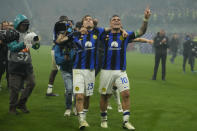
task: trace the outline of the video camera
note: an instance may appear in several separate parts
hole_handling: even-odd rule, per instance
[[[67,35],[73,32],[72,24],[73,25],[74,24],[72,20],[69,20],[65,21],[60,21],[56,22],[54,30],[57,34],[63,34]]]
[[[71,49],[76,48],[76,46],[73,42],[73,36],[74,30],[72,25],[75,23],[71,20],[67,20],[65,21],[60,21],[56,22],[54,29],[54,30],[58,37],[60,34],[61,34],[65,36],[66,37],[68,37],[68,39],[60,43],[59,44],[60,47],[65,49],[68,50],[66,49]]]
[[[24,42],[26,46],[30,48],[30,47],[34,46],[39,45],[40,41],[38,35],[37,34],[33,32],[30,32],[26,34],[24,38]]]
[[[16,40],[18,41],[20,36],[18,32],[15,30],[10,29],[8,30],[0,30],[0,40],[5,44],[9,43]]]

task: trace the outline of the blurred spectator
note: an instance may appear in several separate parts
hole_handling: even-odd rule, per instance
[[[175,59],[177,54],[179,43],[178,35],[176,34],[174,34],[169,44],[171,53],[172,53],[172,56],[170,60],[172,64],[173,62],[174,64],[174,59]]]
[[[194,49],[194,41],[193,43],[192,39],[190,35],[187,35],[185,39],[186,40],[183,44],[183,71],[185,74],[185,68],[187,60],[189,59],[189,60],[188,64],[189,63],[191,67],[191,72],[194,72],[194,68],[195,56],[192,50]]]
[[[153,45],[155,49],[155,58],[154,73],[152,79],[152,80],[156,80],[157,73],[160,61],[161,59],[162,67],[162,80],[165,80],[166,70],[166,66],[167,50],[168,46],[169,48],[168,42],[168,38],[165,34],[165,32],[162,28],[162,30],[159,31],[161,32],[158,32],[156,37],[154,39],[154,43]]]

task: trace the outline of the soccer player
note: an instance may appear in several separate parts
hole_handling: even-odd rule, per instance
[[[120,99],[120,94],[116,86],[113,86],[112,90],[113,88],[112,93],[118,106],[118,112],[123,112],[122,105]],[[131,41],[133,42],[141,42],[146,43],[153,44],[153,42],[155,41],[144,38],[135,38],[135,39]],[[109,102],[108,103],[107,109],[109,110],[113,109],[112,108]],[[102,57],[103,59],[103,54]]]
[[[108,128],[107,119],[107,106],[109,95],[113,94],[112,93],[112,90],[113,84],[117,87],[121,94],[122,99],[123,117],[123,128],[125,128],[131,130],[135,130],[134,126],[129,122],[130,112],[130,102],[129,89],[130,89],[129,85],[129,81],[126,72],[126,48],[128,44],[129,41],[144,34],[146,31],[148,23],[148,20],[151,14],[150,10],[151,9],[147,8],[144,13],[144,21],[142,26],[138,31],[134,32],[128,32],[128,37],[124,38],[122,37],[120,29],[122,25],[121,26],[121,21],[119,16],[117,15],[112,16],[110,20],[110,24],[111,30],[110,32],[106,32],[104,36],[102,37],[104,45],[104,55],[102,68],[100,76],[100,83],[99,90],[101,94],[100,104],[101,114],[101,127],[104,128]]]
[[[87,29],[87,34],[82,34],[75,37],[74,41],[78,44],[80,48],[78,50],[76,54],[76,56],[73,69],[73,89],[74,93],[76,96],[76,108],[78,113],[79,121],[79,128],[82,129],[89,126],[89,125],[86,120],[86,114],[88,110],[89,104],[89,99],[91,95],[93,95],[94,84],[95,80],[95,67],[97,64],[96,58],[97,42],[104,30],[103,28],[94,28],[93,18],[91,16],[87,15],[83,17],[82,22],[82,26]]]

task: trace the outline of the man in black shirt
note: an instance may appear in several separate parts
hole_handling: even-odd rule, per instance
[[[152,80],[156,80],[157,73],[160,61],[161,58],[162,68],[162,80],[165,80],[166,70],[166,64],[167,52],[167,48],[169,48],[168,42],[168,38],[165,36],[165,32],[162,28],[162,30],[159,31],[161,32],[158,32],[156,37],[154,39],[154,43],[153,45],[155,49],[155,58],[154,73],[152,79]]]
[[[172,54],[171,60],[170,58],[171,63],[174,63],[174,60],[177,54],[178,46],[179,46],[179,42],[178,35],[176,34],[174,34],[170,42],[170,50]]]
[[[185,68],[187,60],[189,59],[189,63],[191,67],[191,71],[194,72],[194,62],[195,58],[194,54],[192,50],[194,47],[194,43],[191,39],[191,36],[187,35],[186,38],[186,40],[183,45],[183,71],[185,74]]]

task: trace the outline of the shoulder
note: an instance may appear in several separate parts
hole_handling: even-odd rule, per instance
[[[128,38],[131,39],[135,39],[137,37],[134,31],[126,31],[128,34]]]
[[[125,31],[130,35],[135,34],[134,31]]]
[[[100,32],[98,33],[102,33],[106,30],[105,29],[101,27],[97,27],[95,28],[94,29],[94,30]]]

